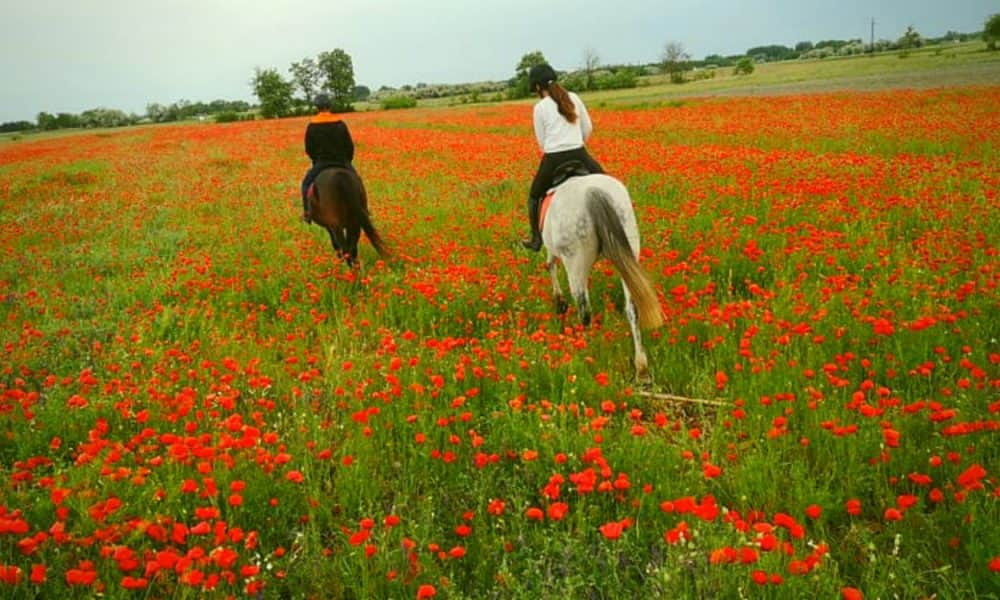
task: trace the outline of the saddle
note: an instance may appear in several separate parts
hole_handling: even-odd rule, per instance
[[[550,191],[563,183],[572,177],[589,175],[591,172],[582,161],[576,160],[571,160],[561,165],[554,170],[552,180]]]
[[[556,189],[560,185],[573,177],[589,175],[592,173],[581,160],[571,160],[561,165],[554,171],[551,186],[541,201],[538,216],[539,231],[541,231],[544,223],[546,214]]]

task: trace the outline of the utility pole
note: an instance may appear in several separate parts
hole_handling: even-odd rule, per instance
[[[870,49],[870,53],[873,58],[875,51],[874,44],[874,39],[875,19],[871,17],[871,26]]]

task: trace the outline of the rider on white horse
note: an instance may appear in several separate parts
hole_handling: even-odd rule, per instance
[[[531,231],[531,237],[520,242],[525,248],[534,251],[540,250],[542,243],[539,226],[539,207],[541,200],[553,183],[553,175],[560,166],[572,161],[582,162],[590,173],[604,173],[603,167],[587,153],[584,143],[592,131],[592,123],[583,101],[574,93],[566,90],[556,83],[557,75],[550,65],[543,64],[532,67],[529,73],[529,86],[541,99],[535,104],[533,118],[535,134],[539,145],[544,154],[530,189],[528,206]]]

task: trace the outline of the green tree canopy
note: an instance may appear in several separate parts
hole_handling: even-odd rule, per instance
[[[669,74],[671,82],[676,83],[680,83],[684,81],[684,72],[690,69],[690,55],[685,51],[684,47],[680,42],[670,41],[665,46],[661,58],[661,65],[664,72]]]
[[[984,25],[984,30],[983,35],[986,40],[990,50],[996,50],[1000,41],[1000,13],[989,16]]]
[[[897,41],[897,46],[901,49],[905,50],[920,47],[923,43],[923,37],[910,25],[905,32]]]
[[[288,114],[291,108],[293,93],[293,85],[281,77],[277,70],[256,68],[252,85],[259,102],[261,115],[266,118],[280,117]]]
[[[510,88],[507,94],[512,98],[523,98],[529,96],[531,92],[528,81],[528,76],[531,68],[537,65],[548,63],[540,49],[523,55],[516,68],[514,78],[510,83]]]
[[[321,75],[318,65],[314,59],[306,57],[299,62],[293,62],[289,68],[289,72],[292,77],[292,83],[302,94],[301,100],[307,104],[311,104],[318,89]]]
[[[331,51],[319,53],[317,63],[318,69],[323,81],[321,89],[330,94],[334,111],[340,112],[350,110],[355,86],[354,71],[351,57],[343,50],[338,48]]]
[[[364,85],[356,85],[353,90],[353,98],[359,101],[363,101],[369,98],[371,94],[370,88]]]

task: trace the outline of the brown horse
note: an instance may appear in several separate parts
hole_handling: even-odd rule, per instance
[[[388,255],[383,241],[374,227],[369,217],[367,205],[367,193],[361,180],[352,170],[334,167],[325,169],[318,174],[309,196],[309,208],[311,221],[327,229],[335,253],[339,256],[343,256],[348,265],[353,266],[357,258],[360,233],[362,229],[378,253],[384,257]]]

